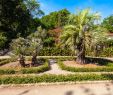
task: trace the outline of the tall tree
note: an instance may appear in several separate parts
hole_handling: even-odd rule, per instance
[[[43,29],[41,28],[43,27],[38,27],[36,32],[31,34],[32,35],[28,36],[29,42],[29,48],[28,46],[29,51],[32,55],[32,63],[30,64],[35,65],[37,61],[37,56],[40,50],[41,48],[42,50],[43,45],[43,41],[45,36],[46,36],[45,30]]]
[[[103,27],[107,28],[109,32],[113,32],[113,15],[112,15],[108,17],[103,20],[102,25]]]
[[[40,9],[40,5],[37,1],[36,3],[36,0],[0,0],[0,31],[4,32],[5,33],[8,40],[8,42],[6,43],[8,43],[13,39],[17,38],[18,34],[23,37],[25,37],[29,35],[32,31],[33,30],[33,31],[36,30],[36,26],[34,30],[33,28],[32,30],[32,27],[34,23],[34,18],[33,20],[34,15],[41,15],[42,13],[38,11],[42,11]]]
[[[87,35],[85,35],[87,32],[88,31],[91,29],[94,24],[96,20],[98,20],[100,16],[99,15],[98,13],[92,14],[89,9],[85,9],[85,10],[78,11],[77,14],[74,14],[70,15],[69,22],[69,24],[64,27],[64,30],[61,36],[62,42],[63,43],[64,43],[70,46],[75,52],[76,49],[77,53],[77,57],[76,62],[78,63],[82,63],[82,64],[86,63],[85,54],[85,50],[86,46],[85,45],[86,38],[85,36]]]
[[[67,23],[68,17],[70,13],[67,9],[63,9],[59,11],[52,12],[48,15],[44,16],[41,18],[41,22],[49,29],[53,29],[58,27],[62,27],[63,26]]]

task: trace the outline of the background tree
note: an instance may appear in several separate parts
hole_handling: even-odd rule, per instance
[[[41,18],[41,22],[45,25],[47,29],[53,29],[58,27],[62,27],[63,26],[67,23],[68,17],[70,13],[67,9],[63,9],[59,11],[52,12],[48,15],[44,16]]]
[[[36,0],[24,0],[24,2],[27,8],[33,16],[34,17],[40,16],[44,15],[44,13],[40,8],[40,3]]]
[[[113,32],[113,15],[112,15],[108,17],[103,20],[102,25],[103,27],[108,28],[106,29],[110,32]]]
[[[108,41],[108,35],[107,37],[108,30],[105,28],[98,25],[99,26],[94,27],[89,31],[86,33],[85,34],[85,38],[86,36],[85,41],[86,51],[94,54],[91,55],[97,56],[99,55],[99,54],[103,49],[106,45]]]
[[[12,39],[18,38],[17,37],[17,36],[19,33],[21,37],[27,37],[28,35],[36,30],[37,26],[35,27],[33,27],[35,23],[34,16],[37,16],[42,15],[40,8],[40,4],[37,2],[35,1],[37,0],[0,0],[0,7],[1,5],[0,12],[0,31],[2,31],[6,34],[7,40],[8,38],[6,45],[8,46]]]
[[[0,49],[4,49],[3,48],[5,45],[5,41],[6,43],[7,39],[2,32],[1,34],[0,32]]]
[[[97,20],[98,20],[100,16],[99,17],[98,13],[92,14],[89,9],[85,9],[85,10],[78,11],[77,14],[74,14],[70,15],[69,22],[69,24],[68,25],[64,27],[64,30],[61,36],[62,42],[63,43],[64,43],[69,46],[75,51],[76,49],[77,53],[77,57],[76,62],[78,63],[82,63],[82,64],[86,63],[85,54],[86,47],[85,44],[85,39],[86,41],[85,37],[86,39],[85,34],[88,32],[86,31],[90,31],[90,27],[91,29],[94,24],[96,19]]]

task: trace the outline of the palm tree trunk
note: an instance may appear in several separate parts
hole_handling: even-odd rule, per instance
[[[83,39],[82,38],[80,42],[77,46],[77,55],[76,62],[80,64],[85,64],[86,63],[85,52],[85,44]]]
[[[19,64],[22,66],[20,67],[25,67],[25,60],[23,55],[20,55],[19,58]]]
[[[31,65],[34,66],[37,62],[37,50],[36,50],[32,57],[32,60]]]

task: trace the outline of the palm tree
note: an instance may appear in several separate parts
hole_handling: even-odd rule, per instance
[[[86,35],[90,32],[88,31],[92,30],[92,27],[95,23],[95,21],[99,20],[100,17],[98,13],[96,13],[92,14],[90,11],[90,9],[87,9],[79,11],[78,10],[77,14],[74,14],[70,15],[69,20],[68,26],[67,24],[64,28],[64,31],[62,32],[61,39],[62,43],[65,43],[65,45],[68,45],[71,49],[75,51],[76,49],[77,59],[76,57],[76,62],[79,63],[83,64],[86,63],[85,53],[86,45],[85,46],[86,42],[86,37],[87,39]]]
[[[28,42],[27,44],[28,41],[27,40],[21,37],[18,38],[11,41],[13,42],[10,44],[10,47],[12,51],[15,55],[18,55],[19,59],[18,58],[19,64],[22,66],[20,67],[25,67],[25,61],[24,57],[27,47]]]
[[[37,57],[38,53],[43,46],[43,40],[45,39],[43,39],[45,36],[46,35],[45,30],[40,27],[38,27],[36,32],[32,34],[28,37],[29,41],[29,46],[30,44],[29,51],[30,52],[32,53],[32,61],[31,65],[35,65],[37,61]]]

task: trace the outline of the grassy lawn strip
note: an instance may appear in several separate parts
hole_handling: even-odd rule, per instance
[[[101,67],[91,68],[85,68],[87,67],[81,68],[72,67],[66,66],[67,65],[63,64],[63,61],[58,61],[58,63],[59,67],[63,70],[65,70],[73,72],[113,72],[113,65],[110,64],[112,63],[107,63],[109,64],[105,67]]]
[[[14,69],[0,69],[0,75],[7,74],[17,74],[15,73],[21,74],[25,74],[38,73],[46,71],[50,69],[48,61],[47,63],[46,61],[43,65],[36,67],[22,68],[18,70]]]
[[[84,81],[91,81],[106,80],[113,80],[113,74],[99,74],[101,75],[97,74],[83,74],[85,75],[81,74],[76,74],[74,75],[48,75],[34,76],[1,76],[0,79],[0,84],[24,84],[35,83],[48,82],[46,83],[57,82],[69,82]]]

